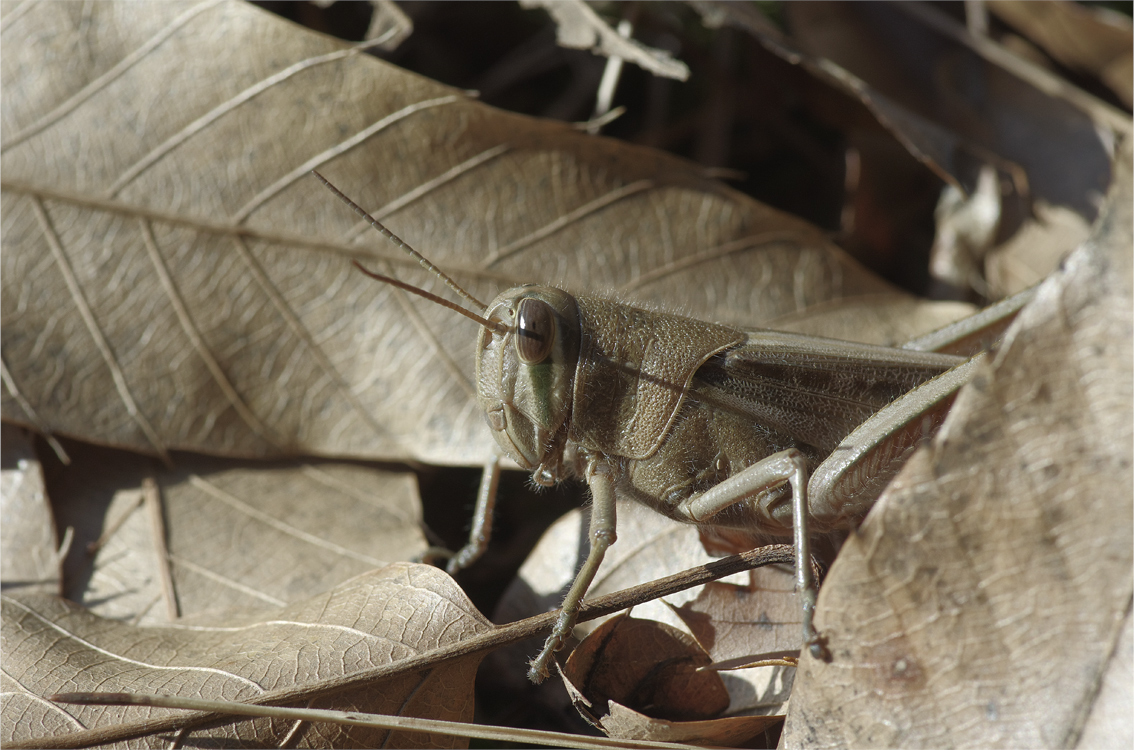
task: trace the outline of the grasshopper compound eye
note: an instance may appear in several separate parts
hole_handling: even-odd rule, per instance
[[[553,313],[549,305],[541,300],[526,297],[519,303],[516,343],[516,349],[521,361],[528,365],[537,365],[546,361],[551,354],[554,342],[555,324]]]

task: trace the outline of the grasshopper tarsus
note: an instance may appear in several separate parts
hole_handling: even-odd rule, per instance
[[[833,657],[828,647],[828,639],[823,635],[816,633],[812,642],[808,644],[808,650],[812,657],[825,663],[832,663]]]
[[[529,661],[528,679],[534,684],[540,684],[550,676],[550,665],[554,659],[556,654],[565,644],[575,620],[574,614],[563,609],[556,621],[555,628],[545,643],[544,647],[536,657]]]

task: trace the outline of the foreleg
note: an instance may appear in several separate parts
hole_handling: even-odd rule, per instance
[[[575,623],[583,599],[600,566],[606,551],[616,541],[616,508],[614,486],[614,472],[611,466],[596,460],[587,469],[586,478],[591,491],[593,501],[589,528],[590,546],[588,555],[563,601],[558,619],[540,654],[530,662],[529,679],[536,684],[541,683],[549,674],[548,667],[556,651],[562,648]]]
[[[494,510],[501,471],[499,458],[494,458],[484,466],[473,517],[473,521],[468,543],[452,556],[446,568],[450,576],[474,563],[487,549],[491,535]]]

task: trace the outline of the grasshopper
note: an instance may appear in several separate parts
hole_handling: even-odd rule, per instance
[[[811,536],[855,528],[911,452],[940,425],[958,388],[968,380],[977,359],[934,351],[1001,328],[1027,300],[1023,294],[953,327],[899,349],[768,330],[745,331],[718,324],[637,308],[599,297],[575,296],[554,287],[526,285],[506,290],[485,306],[316,173],[340,199],[482,312],[478,314],[412,286],[355,265],[367,275],[437,302],[475,320],[481,326],[476,359],[477,399],[500,451],[530,473],[537,485],[550,486],[571,477],[584,477],[592,496],[589,554],[565,597],[554,630],[530,666],[529,678],[539,683],[572,629],[582,600],[616,534],[615,497],[629,497],[676,521],[742,530],[766,542],[792,538],[803,611],[803,642],[814,658],[830,659],[825,643],[812,624],[817,594],[809,547]],[[499,461],[486,466],[469,543],[449,561],[449,573],[469,565],[487,546]]]

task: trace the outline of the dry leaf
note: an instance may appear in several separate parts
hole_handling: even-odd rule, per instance
[[[696,527],[675,522],[632,501],[618,501],[618,539],[610,548],[588,593],[588,599],[654,580],[715,560],[700,544]],[[585,509],[569,512],[554,523],[543,535],[503,594],[493,614],[493,621],[499,623],[512,622],[558,608],[586,555],[589,514]],[[543,638],[515,644],[501,649],[488,657],[492,679],[503,689],[519,692],[531,691],[526,672],[527,662],[542,648]],[[678,606],[696,596],[696,588],[635,607],[636,616],[681,627],[680,621],[665,602]],[[554,711],[573,710],[564,703],[562,690],[549,680],[540,686],[538,699]],[[574,632],[580,638],[591,632],[602,620],[578,624]]]
[[[247,462],[177,454],[175,469],[135,454],[68,443],[74,461],[68,468],[49,463],[51,500],[61,522],[76,529],[76,541],[66,563],[67,596],[103,616],[156,626],[177,617],[274,608],[318,594],[346,579],[392,562],[411,559],[425,551],[415,477],[412,473],[338,462]],[[149,498],[142,488],[148,477],[157,483]]]
[[[696,599],[675,610],[715,663],[752,655],[800,649],[801,610],[794,593],[794,577],[792,571],[776,568],[767,568],[752,572],[749,586],[719,583],[706,585]]]
[[[40,696],[66,691],[136,692],[240,700],[252,699],[266,691],[345,674],[403,658],[480,634],[491,628],[447,575],[429,566],[398,564],[350,580],[324,595],[280,609],[271,616],[229,625],[138,628],[102,619],[62,600],[43,597],[4,597],[3,646],[5,655],[3,720],[5,742],[165,715],[170,710],[143,707],[63,706],[49,703]],[[315,707],[470,721],[472,716],[472,683],[480,655],[441,664],[431,669],[394,678],[366,688],[315,700]],[[309,747],[455,747],[464,744],[459,738],[258,719],[193,731],[178,741],[187,744],[236,744]]]
[[[988,5],[989,10],[998,17],[1019,30],[1061,63],[1071,68],[1085,71],[1099,77],[1129,108],[1132,104],[1132,92],[1131,59],[1134,54],[1134,38],[1130,18],[1103,7],[1093,7],[1071,2],[1028,3],[1015,0],[992,0]]]
[[[608,620],[590,634],[571,654],[561,672],[563,679],[571,684],[585,696],[590,705],[603,709],[608,701],[614,701],[655,718],[680,721],[693,721],[715,718],[729,706],[729,695],[717,672],[697,670],[710,664],[710,658],[691,636],[665,624],[621,614]]]
[[[588,593],[587,600],[698,566],[718,558],[706,551],[697,526],[678,523],[631,501],[618,501],[618,540],[611,546]],[[511,622],[557,608],[586,557],[588,518],[586,511],[571,511],[549,528],[510,584],[493,615],[494,622]],[[792,684],[783,669],[770,667],[736,672],[722,676],[730,697],[730,712],[766,712],[782,705]],[[799,605],[792,572],[783,567],[768,567],[726,579],[742,590],[754,585],[763,591],[753,598],[769,597],[776,613],[784,606],[793,607],[794,625],[775,626],[777,649],[799,648]],[[542,645],[542,640],[533,640],[501,649],[488,657],[495,681],[514,691],[527,685],[526,664]],[[696,629],[686,624],[684,612],[706,587],[698,587],[634,607],[635,618],[658,622],[699,635]],[[578,624],[573,632],[580,638],[587,636],[602,620]],[[542,698],[550,705],[557,706],[554,695]],[[714,653],[714,661],[723,658]]]
[[[900,346],[909,341],[960,320],[976,311],[971,304],[959,302],[918,300],[902,295],[879,295],[858,297],[812,306],[805,311],[776,318],[767,325],[771,328],[830,338],[889,346]]]
[[[611,546],[591,588],[595,594],[607,593],[705,563],[714,559],[701,548],[695,526],[675,522],[628,500],[620,499],[617,506],[618,540]],[[510,621],[556,606],[570,584],[587,548],[588,508],[567,513],[548,529],[518,575],[517,588],[525,586],[539,598],[526,601],[505,596],[497,613],[497,620]]]
[[[754,716],[713,719],[729,705],[729,695],[718,672],[697,669],[710,663],[708,655],[686,634],[662,623],[621,615],[607,621],[587,637],[571,655],[560,675],[579,712],[597,727],[613,738],[667,741],[729,746],[746,743],[780,721],[782,717]]]
[[[716,558],[704,551],[695,526],[676,522],[629,500],[619,500],[617,508],[618,539],[610,548],[588,592],[588,598],[620,590],[707,563]],[[516,578],[505,592],[494,614],[494,622],[509,622],[557,608],[586,556],[589,515],[586,511],[571,511],[549,528],[518,572]],[[635,609],[636,616],[682,626],[669,607],[660,601],[640,606]],[[696,590],[690,590],[665,598],[670,605],[677,606],[696,597]],[[581,636],[590,632],[599,623],[593,622],[579,625],[576,632]]]
[[[58,595],[61,588],[61,571],[55,527],[44,484],[42,468],[35,455],[30,436],[15,426],[4,424],[1,429],[3,466],[0,470],[0,526],[0,564],[4,590],[15,589]]]
[[[756,37],[769,51],[806,70],[825,86],[811,96],[833,124],[848,131],[850,150],[855,156],[857,178],[847,197],[851,211],[844,218],[845,246],[867,250],[880,262],[880,254],[903,253],[920,244],[925,216],[919,209],[919,188],[936,190],[922,175],[912,174],[892,145],[871,133],[871,119],[890,132],[905,149],[939,177],[971,194],[978,189],[981,170],[996,167],[1001,204],[997,243],[1010,242],[989,259],[988,286],[977,269],[959,271],[962,277],[976,277],[975,291],[993,298],[1013,293],[1042,279],[1085,235],[1110,178],[1109,165],[1116,139],[1131,131],[1128,115],[1012,55],[988,39],[971,37],[960,25],[927,6],[798,3],[785,6],[796,46],[753,21],[758,12],[739,3],[699,3]],[[938,244],[947,243],[939,217]],[[965,294],[965,288],[947,287],[943,292]],[[844,101],[848,96],[862,103],[858,109]],[[1050,4],[1019,4],[1046,10]]]
[[[396,48],[413,33],[413,24],[406,14],[391,0],[371,0],[372,14],[370,25],[363,39],[377,41],[382,49],[390,51]]]
[[[550,282],[648,304],[675,305],[695,316],[751,325],[831,299],[887,291],[812,228],[705,178],[690,164],[656,152],[582,134],[566,126],[499,112],[242,3],[36,5],[8,18],[3,56],[3,356],[12,377],[5,381],[3,416],[39,429],[159,454],[177,448],[229,455],[330,454],[468,464],[485,460],[492,445],[472,398],[473,324],[363,277],[349,267],[348,258],[389,258],[399,276],[435,290],[439,285],[305,175],[314,166],[483,299],[519,282]],[[61,65],[41,65],[51,49],[72,50]]]
[[[786,568],[769,567],[751,571],[749,586],[743,586],[718,582],[704,586],[696,599],[676,609],[677,614],[714,663],[733,662],[749,663],[756,659],[787,654],[797,655],[801,646],[801,608],[794,590],[794,573]],[[764,714],[783,714],[795,677],[794,667],[762,666],[722,675],[732,697],[730,712],[754,712]]]
[[[1003,747],[1076,746],[1119,647],[1134,592],[1134,503],[1131,495],[1132,395],[1131,156],[1128,144],[1117,162],[1115,187],[1091,238],[1044,284],[1007,333],[1003,344],[963,391],[933,442],[914,456],[840,554],[820,592],[817,625],[828,638],[834,661],[828,665],[806,657],[801,663],[787,723],[786,747]]]
[[[771,745],[759,740],[775,735],[768,735],[783,719],[778,716],[745,716],[727,717],[703,721],[673,722],[654,719],[617,704],[611,704],[609,715],[603,718],[603,727],[613,737],[672,742],[689,742],[712,747],[762,747]]]
[[[1134,745],[1134,724],[1130,719],[1130,708],[1134,703],[1134,621],[1128,611],[1120,639],[1111,657],[1106,672],[1102,677],[1100,690],[1094,702],[1077,744],[1081,748],[1127,748]]]
[[[1001,59],[990,56],[982,46],[973,47],[963,28],[932,8],[826,3],[805,3],[786,6],[795,39],[806,52],[831,60],[883,96],[948,134],[948,144],[920,138],[919,142],[946,171],[971,190],[976,174],[966,175],[966,158],[989,159],[989,155],[1024,168],[1029,193],[1055,205],[1067,206],[1091,221],[1097,215],[1098,200],[1110,182],[1110,152],[1090,109],[1085,110],[1083,98],[1067,93],[1072,87],[1064,83],[1063,90],[1042,87],[1004,68]],[[1097,108],[1109,110],[1100,123],[1127,121],[1129,116],[1097,101]]]
[[[1062,259],[1089,236],[1090,226],[1080,215],[1067,208],[1050,205],[1043,201],[1036,201],[1032,208],[1033,214],[1008,241],[995,248],[986,259],[985,270],[989,286],[989,294],[995,297],[1008,296],[1038,283],[1055,270]]]

